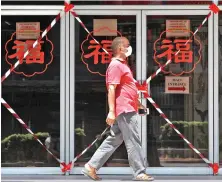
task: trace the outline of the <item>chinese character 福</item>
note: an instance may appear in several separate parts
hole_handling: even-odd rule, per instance
[[[100,51],[100,45],[99,45],[93,40],[91,40],[90,43],[91,45],[87,48],[89,49],[93,49],[95,50],[90,53],[86,55],[84,55],[84,58],[89,58],[93,56],[94,56],[94,64],[98,64],[99,62],[99,56],[101,56],[101,63],[103,64],[110,63],[112,55],[112,52],[111,47],[112,41],[108,40],[102,40],[101,43],[103,45],[102,48],[103,48],[110,54],[107,54],[103,49],[101,53]]]
[[[40,41],[35,47],[36,48],[32,48],[33,44],[36,41],[32,40],[28,40],[24,42],[23,41],[15,40],[14,42],[16,45],[12,47],[13,51],[14,49],[18,50],[15,52],[17,53],[7,56],[11,59],[15,58],[16,56],[17,60],[18,58],[21,65],[23,62],[23,58],[25,53],[29,48],[30,50],[30,51],[28,55],[26,56],[25,61],[26,59],[26,64],[30,64],[35,63],[43,64],[44,62],[44,52],[41,52],[41,43],[45,42],[44,41]]]
[[[192,63],[192,57],[193,53],[190,49],[190,44],[187,44],[193,42],[190,39],[186,45],[184,44],[188,41],[187,40],[179,39],[175,39],[174,42],[176,45],[176,50],[178,51],[173,51],[174,47],[175,48],[173,44],[170,44],[173,42],[170,40],[164,40],[162,41],[163,45],[162,44],[160,48],[162,49],[169,48],[166,51],[156,56],[159,58],[161,58],[167,56],[167,60],[171,60],[173,54],[174,54],[180,50],[180,51],[175,57],[175,63],[185,62],[188,63]]]
[[[190,49],[190,44],[187,44],[192,42],[192,39],[191,41],[190,39],[186,45],[184,44],[188,41],[186,40],[181,40],[177,39],[173,42],[176,43],[176,49],[181,51],[175,56],[175,63],[185,62],[188,63],[192,63],[192,59],[193,53]]]

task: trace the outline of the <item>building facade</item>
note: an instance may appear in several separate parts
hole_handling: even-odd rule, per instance
[[[195,32],[209,13],[210,1],[188,3],[159,1],[129,2],[125,1],[113,2],[107,1],[96,3],[70,1],[75,5],[74,10],[90,32],[89,34],[69,11],[58,21],[30,54],[24,59],[20,59],[19,65],[2,84],[2,97],[24,121],[27,125],[54,154],[67,164],[91,143],[106,127],[105,119],[108,110],[107,101],[107,93],[105,85],[105,72],[110,60],[110,44],[115,36],[124,36],[128,38],[133,49],[133,53],[129,58],[129,65],[136,79],[140,82],[144,81],[169,59],[173,60],[149,83],[149,93],[153,99],[163,112],[185,137],[207,158],[213,163],[217,163],[222,167],[222,123],[221,116],[222,92],[222,51],[222,11],[216,14],[211,14],[209,18],[197,32]],[[153,174],[201,174],[212,175],[213,171],[184,141],[166,122],[152,104],[141,95],[141,102],[151,110],[148,116],[138,116],[139,130],[143,148],[149,164],[148,173]],[[2,2],[2,28],[2,54],[1,75],[11,68],[27,49],[47,27],[64,7],[62,2],[54,4],[39,2],[28,3]],[[2,174],[62,174],[58,162],[49,155],[41,146],[11,114],[6,108],[2,107],[1,111],[2,141]],[[126,150],[123,143],[98,173],[103,174],[132,174],[128,163]],[[84,164],[88,161],[103,140],[99,141],[76,162],[70,174],[79,174]],[[103,48],[108,50],[108,56],[92,38],[91,35],[97,40]],[[181,50],[177,57],[175,54],[178,50]],[[221,167],[218,174],[222,174]],[[222,10],[220,3],[218,7]]]

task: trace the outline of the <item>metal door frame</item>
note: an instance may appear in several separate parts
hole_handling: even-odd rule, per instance
[[[124,10],[120,11],[112,10],[106,11],[108,10],[101,10],[100,6],[99,5],[97,10],[89,10],[89,6],[86,10],[83,10],[79,7],[76,8],[76,13],[81,16],[82,15],[122,15],[120,16],[129,15],[135,15],[136,17],[136,39],[137,37],[136,48],[137,51],[136,56],[136,67],[137,73],[141,73],[141,66],[142,68],[141,61],[141,11],[135,10]],[[70,134],[70,162],[75,156],[74,157],[75,143],[75,137],[73,128],[75,127],[75,116],[73,111],[75,111],[75,100],[74,96],[75,90],[75,82],[73,81],[74,82],[70,82]],[[70,80],[75,80],[75,55],[75,43],[75,25],[78,24],[78,23],[73,16],[74,15],[70,15],[70,48],[70,60],[72,60],[70,63]],[[114,167],[104,167],[106,168],[102,168],[99,172],[101,174],[115,174],[118,172],[121,174],[130,174],[132,170],[128,167],[122,167],[118,168]],[[70,173],[71,174],[81,174],[81,171],[82,167],[74,167]],[[140,137],[141,135],[141,118],[140,116],[138,123],[139,121],[139,125]],[[141,80],[141,74],[137,74],[136,78],[137,80]],[[105,129],[101,128],[101,132]],[[86,30],[81,30],[84,31]],[[116,170],[119,169],[121,170]]]
[[[209,10],[190,10],[189,11],[190,7],[186,9],[188,10],[183,9],[179,10],[171,10],[167,9],[163,10],[148,10],[150,11],[143,10],[142,13],[142,35],[143,39],[142,42],[142,46],[144,51],[142,51],[142,65],[147,65],[146,52],[147,48],[146,35],[147,37],[146,30],[147,32],[146,21],[146,17],[149,15],[203,15],[207,15],[209,12]],[[214,109],[215,108],[211,107],[214,103],[213,98],[213,90],[212,90],[214,82],[213,76],[213,66],[212,64],[208,64],[208,105],[209,117],[208,121],[209,149],[208,147],[209,155],[209,160],[213,162],[214,158],[213,157],[214,147],[213,149],[214,143],[213,125],[214,123]],[[160,167],[162,168],[156,167],[152,167],[147,169],[148,174],[149,173],[162,174],[212,174],[212,170],[208,167]],[[213,62],[213,17],[212,17],[208,19],[208,60],[212,60]],[[143,145],[146,151],[147,149],[147,144],[146,140],[147,132],[146,126],[147,118],[143,116],[142,123],[142,127],[143,131],[142,134],[142,138],[145,138]],[[142,80],[146,80],[147,67],[142,67]],[[146,99],[143,99],[143,103],[145,106],[146,102]],[[150,85],[152,86],[152,80]],[[195,173],[193,169],[193,168],[195,168]]]
[[[64,38],[66,34],[65,30],[66,18],[64,15],[59,21],[60,21],[60,158],[63,162],[65,159],[65,139],[66,127],[65,129],[66,121],[65,117],[67,111],[65,110],[66,102],[66,92],[67,92],[65,87],[67,78],[69,79],[69,75],[67,74],[65,69],[66,65],[66,59],[65,40]],[[32,15],[37,15],[35,16],[42,15],[58,15],[59,13],[63,8],[63,6],[9,6],[1,6],[1,16]],[[1,174],[62,174],[61,170],[58,162],[58,167],[2,167],[1,170]],[[53,29],[49,31],[53,31]]]
[[[219,108],[221,104],[220,102],[219,104],[219,91],[220,87],[219,82],[219,13],[216,14],[214,14],[214,39],[213,46],[214,66],[214,162],[219,164],[220,153],[219,148],[220,141],[221,139],[219,138],[220,134],[220,131],[222,128],[220,128],[221,117],[220,119],[219,114],[220,109]],[[218,174],[221,175],[222,175],[222,166],[219,167],[221,167],[219,170]],[[222,5],[220,5],[219,8],[221,11],[222,13]]]

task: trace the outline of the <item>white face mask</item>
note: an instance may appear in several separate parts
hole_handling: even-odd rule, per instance
[[[129,57],[132,53],[132,47],[130,45],[127,49],[126,47],[127,51],[125,54],[126,57]]]

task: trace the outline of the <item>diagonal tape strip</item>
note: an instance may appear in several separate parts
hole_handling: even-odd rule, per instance
[[[71,13],[80,24],[84,29],[90,36],[103,50],[106,54],[109,54],[109,52],[104,48],[103,47],[92,35],[85,25],[81,20],[77,14],[74,10],[69,11],[71,12]]]
[[[213,163],[208,160],[205,156],[198,151],[185,137],[172,123],[155,102],[148,93],[148,89],[146,81],[141,85],[137,82],[136,85],[140,93],[141,92],[144,96],[144,98],[148,98],[146,99],[150,102],[160,115],[170,126],[189,146],[194,152],[200,156],[202,160],[208,164],[208,166],[212,168],[214,174],[218,174],[219,166],[217,163]]]
[[[67,169],[67,171],[71,171],[71,170],[73,167],[75,162],[83,155],[99,140],[99,138],[103,137],[106,133],[106,131],[111,127],[107,126],[109,127],[105,127],[107,128],[101,133],[99,137],[98,137],[89,145],[79,154],[68,164],[67,165],[66,171]]]
[[[210,162],[207,158],[196,149],[185,137],[173,124],[163,112],[160,108],[154,101],[148,93],[147,83],[145,81],[141,86],[137,81],[136,85],[140,93],[141,92],[144,96],[144,98],[148,98],[146,99],[150,102],[160,115],[170,126],[188,145],[194,152],[200,156],[202,160],[208,164],[208,166],[212,168],[214,174],[218,174],[219,166],[218,164]]]
[[[1,97],[1,102],[3,106],[7,109],[8,109],[8,110],[19,122],[34,138],[37,142],[39,142],[42,147],[53,157],[65,168],[66,168],[66,164],[63,162],[58,158],[49,150],[46,147],[40,140],[32,131],[26,124],[19,116],[6,101],[2,98]]]
[[[218,174],[218,172],[219,166],[216,164],[211,162],[205,157],[204,156],[201,152],[194,147],[185,137],[172,123],[168,118],[162,111],[160,108],[154,101],[150,96],[147,92],[147,95],[149,96],[146,97],[147,99],[159,113],[160,115],[170,126],[188,145],[195,153],[199,155],[201,159],[205,161],[208,165],[210,167],[213,169],[214,174]]]

